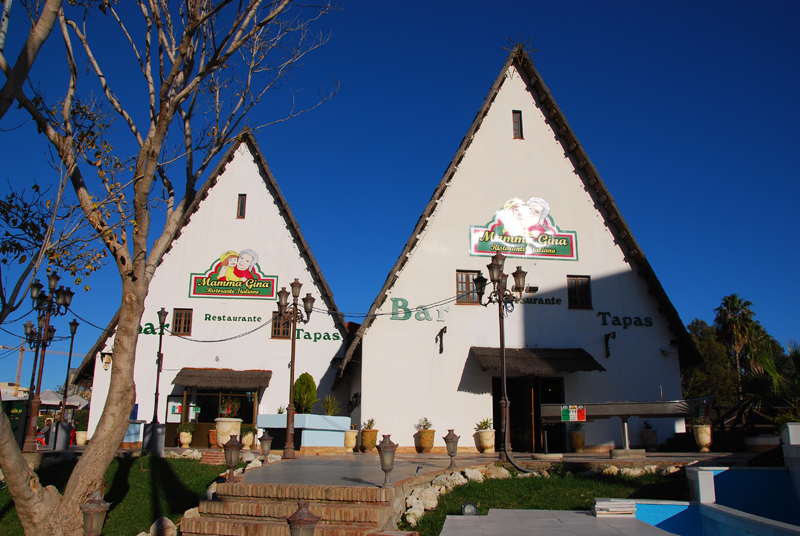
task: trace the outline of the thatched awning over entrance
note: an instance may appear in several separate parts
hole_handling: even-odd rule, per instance
[[[506,348],[506,374],[541,376],[546,376],[568,372],[589,371],[606,371],[588,352],[580,348],[558,349],[530,348]],[[500,370],[502,354],[500,348],[480,347],[471,347],[470,352],[479,362],[483,371]]]
[[[218,389],[236,389],[251,390],[268,387],[273,371],[265,370],[240,370],[205,368],[182,368],[173,380],[172,384],[187,387],[194,387]]]

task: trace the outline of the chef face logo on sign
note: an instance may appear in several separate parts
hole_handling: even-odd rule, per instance
[[[275,289],[278,277],[265,275],[260,269],[258,262],[259,258],[257,253],[251,249],[245,249],[239,252],[231,250],[224,252],[217,260],[213,261],[209,269],[202,273],[192,273],[190,283],[190,297],[238,298],[245,299],[276,299]]]
[[[528,258],[550,258],[572,260],[577,260],[577,233],[573,231],[563,231],[556,226],[553,218],[550,214],[550,206],[543,198],[532,197],[526,202],[519,198],[513,198],[506,202],[502,207],[485,226],[470,226],[470,254],[476,256],[493,256],[497,251],[509,256]]]

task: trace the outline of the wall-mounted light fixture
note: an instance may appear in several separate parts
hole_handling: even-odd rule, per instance
[[[102,355],[103,369],[107,371],[108,370],[110,369],[112,362],[112,354],[108,353],[103,353],[105,354],[100,354]]]
[[[605,344],[606,358],[610,358],[610,351],[609,340],[612,339],[616,340],[616,332],[612,332],[605,334]]]

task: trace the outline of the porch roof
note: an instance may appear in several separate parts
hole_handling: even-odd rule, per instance
[[[206,368],[182,368],[173,380],[172,384],[187,387],[195,387],[221,389],[255,389],[268,387],[272,374],[271,370],[241,370]]]
[[[568,372],[589,371],[606,371],[587,351],[581,348],[506,348],[506,373],[541,376]],[[483,371],[494,370],[500,370],[502,354],[500,348],[488,347],[471,347],[470,352],[478,361]]]

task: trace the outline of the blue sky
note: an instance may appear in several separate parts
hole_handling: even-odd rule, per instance
[[[315,111],[256,133],[257,140],[343,312],[366,313],[507,57],[508,37],[528,41],[537,68],[601,176],[685,324],[698,317],[711,323],[722,296],[735,292],[753,302],[757,320],[781,343],[800,338],[798,314],[800,238],[797,204],[800,188],[795,160],[800,144],[800,31],[800,3],[787,1],[753,2],[376,2],[344,0],[343,9],[320,19],[315,29],[332,35],[329,44],[308,56],[290,84],[309,101],[340,80],[340,93]],[[16,181],[53,177],[38,161],[48,148],[29,123],[1,135],[6,176]],[[104,326],[118,305],[119,282],[115,269],[109,266],[88,281],[93,290],[75,295],[74,312],[96,325]],[[250,121],[263,122],[277,116],[288,100],[288,86],[275,94]],[[47,361],[44,388],[63,382],[67,357],[53,354]],[[76,338],[75,352],[86,352],[101,332],[83,322]],[[0,381],[14,381],[18,354],[0,352]],[[48,44],[47,55],[35,68],[45,70],[49,61],[58,61],[59,46]],[[67,333],[70,315],[54,320],[59,334]],[[1,333],[0,344],[16,347],[20,339]],[[27,353],[22,375],[24,385],[29,382],[31,359]],[[3,328],[21,335],[24,318]],[[9,113],[3,125],[21,123],[23,115]],[[13,158],[22,150],[30,156],[25,163]],[[53,345],[53,349],[67,351],[68,340]],[[126,73],[117,69],[117,84]]]

